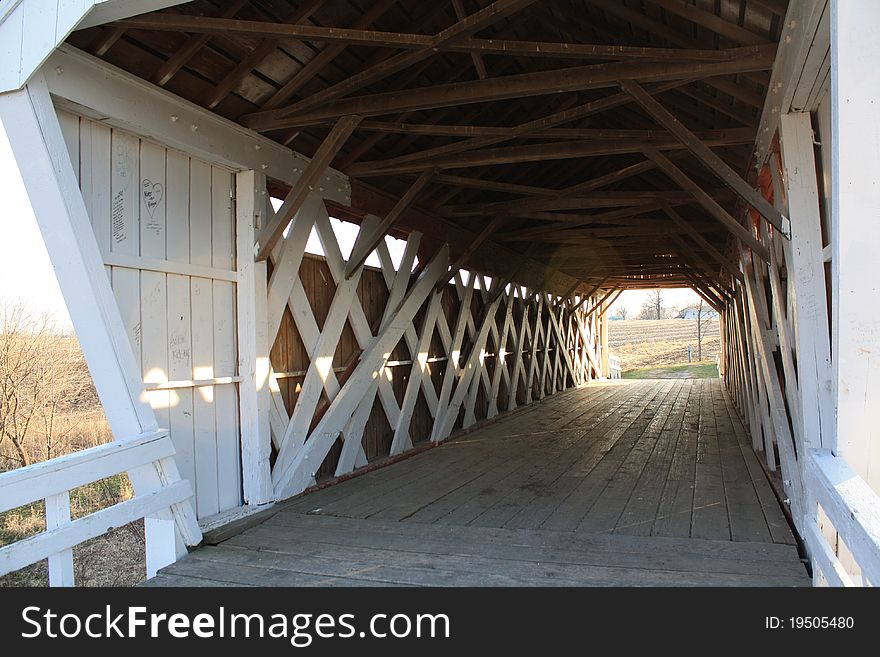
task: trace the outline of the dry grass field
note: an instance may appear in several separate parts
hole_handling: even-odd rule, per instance
[[[609,344],[612,352],[620,357],[623,371],[658,365],[682,364],[688,362],[688,345],[693,346],[693,360],[697,360],[696,320],[670,319],[668,320],[618,320],[609,322]],[[702,361],[714,361],[720,345],[718,318],[709,321],[703,341]]]
[[[0,304],[0,473],[98,445],[110,439],[111,434],[76,338],[56,332],[50,317],[32,315],[22,304]],[[116,586],[137,584],[145,579],[144,536],[143,521],[118,528],[73,549],[76,583],[86,586]],[[74,520],[131,498],[133,492],[125,474],[120,474],[70,491],[71,515]],[[45,530],[45,510],[43,501],[0,512],[0,547],[29,538]],[[0,586],[45,586],[48,582],[48,563],[44,560],[0,578]]]

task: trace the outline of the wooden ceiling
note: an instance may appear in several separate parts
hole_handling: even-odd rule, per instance
[[[354,212],[336,208],[336,214],[355,220],[361,211],[385,216],[397,205],[392,230],[418,228],[434,239],[449,239],[459,264],[491,273],[510,270],[516,260],[543,263],[556,282],[570,281],[582,292],[591,287],[691,286],[720,304],[728,292],[736,241],[759,250],[751,229],[740,222],[743,195],[719,168],[746,176],[788,0],[277,0],[199,0],[118,23],[74,32],[69,43],[311,157],[323,144],[335,167],[352,177]],[[682,136],[669,127],[669,115],[685,129]],[[339,128],[346,116],[354,129]]]

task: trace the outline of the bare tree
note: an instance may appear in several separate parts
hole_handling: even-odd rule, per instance
[[[58,332],[50,315],[31,315],[22,303],[0,304],[0,458],[0,469],[23,466],[68,452],[73,448],[72,439],[79,434],[77,423],[69,420],[78,409],[96,407],[96,396],[77,341]]]
[[[698,351],[697,360],[702,362],[702,343],[709,325],[712,319],[713,314],[709,309],[705,307],[703,299],[701,297],[696,308],[695,322],[696,326],[696,334],[698,345]]]
[[[622,320],[626,320],[628,315],[628,310],[625,306],[621,305],[615,310],[616,316],[620,317]]]
[[[664,297],[660,288],[650,292],[640,311],[639,316],[640,319],[655,319],[659,320],[665,318],[666,310],[664,303]]]

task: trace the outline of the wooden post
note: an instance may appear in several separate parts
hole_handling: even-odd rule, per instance
[[[271,441],[269,415],[270,404],[269,381],[270,372],[267,303],[267,266],[265,261],[254,261],[254,233],[267,219],[266,207],[269,201],[265,189],[265,177],[251,170],[238,173],[236,177],[237,316],[239,368],[239,396],[243,494],[245,503],[251,505],[265,504],[273,500],[270,466]]]
[[[835,409],[832,393],[832,380],[828,315],[819,200],[811,120],[809,113],[793,113],[780,116],[780,132],[786,191],[792,227],[791,248],[785,251],[791,284],[795,287],[794,303],[797,320],[793,328],[798,358],[798,388],[800,418],[805,446],[832,448]]]
[[[606,313],[611,304],[607,304],[600,309],[599,317],[600,325],[601,362],[602,376],[606,378],[610,377],[609,358],[609,349],[608,345],[609,335],[608,319]]]
[[[877,491],[880,483],[880,405],[871,402],[880,399],[880,308],[876,302],[878,292],[876,272],[877,246],[880,242],[880,224],[876,219],[880,203],[880,172],[874,164],[880,148],[880,118],[877,113],[877,99],[880,94],[880,71],[875,63],[880,46],[874,28],[880,20],[880,4],[868,0],[832,0],[832,104],[832,238],[833,294],[832,341],[834,394],[836,398],[836,435],[830,447]]]
[[[118,440],[130,439],[157,428],[156,416],[145,399],[143,383],[110,285],[44,77],[39,72],[23,90],[0,95],[0,115],[75,329],[114,437]],[[201,535],[192,506],[188,499],[145,520],[147,571],[149,577],[185,553],[185,544],[194,545],[201,541]],[[171,457],[151,465],[138,468],[128,473],[137,494],[148,494],[180,479],[176,464]]]
[[[49,578],[49,583],[51,587],[66,586],[75,586],[74,569],[72,549],[66,549],[59,553],[49,556],[48,560]],[[49,531],[63,526],[71,522],[70,509],[70,501],[69,490],[46,498],[45,503],[46,530]]]

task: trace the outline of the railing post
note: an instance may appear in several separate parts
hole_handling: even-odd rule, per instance
[[[75,585],[72,549],[66,549],[48,558],[49,582],[50,587],[67,587]],[[69,524],[71,520],[69,491],[65,491],[45,498],[45,513],[46,531],[58,528],[65,524]]]

